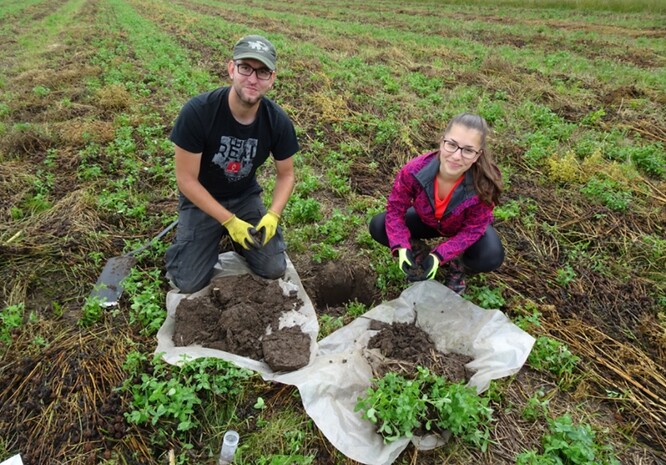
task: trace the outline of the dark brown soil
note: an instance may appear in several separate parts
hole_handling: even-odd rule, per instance
[[[427,333],[413,324],[405,323],[395,323],[390,325],[373,320],[369,329],[380,329],[379,333],[372,337],[367,345],[369,349],[378,349],[387,358],[381,365],[373,367],[375,372],[375,376],[379,377],[387,372],[392,371],[408,376],[415,373],[414,367],[418,365],[427,368],[432,372],[445,378],[452,383],[469,381],[473,373],[466,369],[465,365],[474,359],[471,357],[455,353],[443,354],[437,350],[434,343],[430,338]]]
[[[275,371],[292,371],[308,364],[310,352],[310,338],[297,327],[278,329],[278,320],[283,313],[300,307],[302,301],[294,296],[285,296],[277,281],[266,280],[250,274],[244,275],[213,278],[210,294],[181,301],[176,310],[176,320],[173,339],[176,346],[185,346],[196,344],[259,360],[263,360]],[[413,324],[399,323],[389,325],[374,320],[369,328],[381,330],[369,341],[368,349],[379,349],[385,359],[381,365],[374,368],[376,377],[390,371],[397,371],[407,375],[414,372],[415,365],[422,366],[453,382],[468,381],[471,375],[464,366],[473,358],[458,354],[441,354],[427,333]],[[328,273],[340,275],[340,268],[336,273]]]
[[[431,249],[426,241],[418,239],[411,241],[412,249],[412,253],[414,258],[414,262],[410,268],[406,270],[406,279],[411,282],[424,280],[428,271],[423,265],[429,254]]]
[[[329,262],[323,265],[317,265],[313,266],[308,264],[298,265],[299,273],[304,269],[305,274],[312,275],[302,279],[306,291],[312,300],[318,315],[325,314],[332,316],[340,316],[346,313],[345,304],[353,302],[360,302],[370,308],[381,301],[379,294],[375,285],[377,276],[375,272],[366,264],[343,259]]]
[[[286,312],[299,309],[304,303],[294,295],[285,296],[277,281],[263,279],[253,275],[246,274],[237,276],[217,277],[211,281],[210,294],[190,299],[183,299],[176,308],[175,326],[173,338],[175,346],[186,346],[195,344],[236,354],[257,360],[263,360],[275,371],[292,371],[308,364],[310,352],[310,337],[297,327],[279,329],[279,318]]]

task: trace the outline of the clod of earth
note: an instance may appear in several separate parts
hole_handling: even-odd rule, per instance
[[[266,231],[265,227],[259,230],[255,228],[250,228],[249,231],[250,234],[255,243],[256,247],[261,247],[263,243]]]
[[[419,280],[423,280],[426,271],[423,267],[421,263],[414,263],[413,266],[407,269],[406,276],[407,280],[411,282]]]
[[[415,258],[414,262],[410,268],[406,272],[407,281],[416,281],[423,280],[427,271],[423,266],[423,261],[428,255],[430,250],[426,242],[422,240],[416,240],[412,242],[412,252]]]
[[[308,364],[309,358],[310,339],[308,335],[302,332],[299,327],[290,327],[279,330],[263,337],[262,348],[264,355],[265,362],[275,371],[292,371]],[[292,358],[287,358],[284,354],[291,354]]]
[[[373,320],[368,328],[380,331],[370,339],[367,346],[368,349],[378,349],[385,359],[371,361],[375,377],[379,378],[388,372],[396,372],[408,378],[416,372],[416,366],[422,366],[453,383],[462,381],[467,382],[471,377],[472,373],[464,366],[474,358],[456,353],[444,354],[437,350],[434,343],[426,332],[412,323],[398,323],[388,324]]]
[[[175,325],[173,339],[175,346],[186,346],[195,344],[236,354],[257,360],[263,360],[275,371],[293,371],[308,364],[310,356],[310,336],[302,332],[301,327],[279,328],[279,319],[284,313],[301,308],[303,302],[292,293],[285,296],[277,281],[264,279],[250,274],[233,276],[218,277],[211,280],[210,293],[196,298],[182,300],[176,308]]]

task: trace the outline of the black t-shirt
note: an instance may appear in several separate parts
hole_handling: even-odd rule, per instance
[[[292,122],[282,108],[268,98],[262,98],[255,121],[249,125],[244,125],[237,122],[231,113],[228,103],[229,87],[223,87],[213,91],[201,94],[191,99],[182,109],[175,123],[170,137],[171,141],[183,149],[195,153],[202,153],[199,177],[199,181],[214,197],[222,199],[236,196],[244,191],[258,187],[255,175],[256,171],[266,160],[271,153],[276,160],[286,160],[300,149]]]

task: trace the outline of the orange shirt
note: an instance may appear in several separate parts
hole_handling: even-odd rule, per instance
[[[464,178],[464,174],[459,178],[458,178],[452,188],[448,194],[445,199],[440,199],[439,192],[438,181],[435,177],[434,186],[435,213],[435,217],[438,219],[442,217],[444,213],[454,191]]]

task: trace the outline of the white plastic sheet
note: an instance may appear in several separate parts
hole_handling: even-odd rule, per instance
[[[167,317],[157,335],[158,343],[155,353],[164,353],[163,358],[166,362],[174,365],[181,364],[185,359],[190,360],[202,357],[211,357],[224,359],[233,362],[239,366],[258,372],[267,380],[271,379],[275,374],[265,362],[241,356],[228,352],[196,345],[177,347],[173,343],[176,309],[181,300],[185,298],[194,298],[210,294],[210,285],[195,293],[191,294],[180,293],[176,290],[168,291],[166,299]],[[284,278],[277,280],[286,296],[293,290],[297,290],[297,297],[303,302],[302,306],[284,314],[280,319],[280,329],[286,327],[299,326],[303,332],[310,336],[311,342],[310,350],[311,354],[310,359],[314,358],[317,348],[317,338],[319,327],[313,304],[304,289],[292,262],[287,257],[287,267]],[[219,255],[218,262],[215,266],[214,276],[232,276],[250,273],[249,268],[243,258],[234,252],[227,252]]]
[[[0,465],[23,465],[23,463],[20,454],[13,456],[4,461],[0,463]]]
[[[305,410],[332,444],[347,457],[368,465],[390,465],[411,441],[404,437],[387,445],[376,431],[376,426],[353,411],[358,399],[371,386],[372,370],[364,353],[369,339],[378,332],[369,328],[370,321],[415,323],[429,335],[440,351],[446,353],[454,352],[474,358],[466,366],[475,372],[468,384],[481,393],[487,389],[491,380],[514,374],[520,370],[532,349],[534,338],[516,326],[500,311],[483,309],[463,299],[443,285],[435,281],[424,281],[412,285],[396,299],[379,305],[314,345],[310,365],[289,373],[273,373],[266,364],[217,350],[195,347],[174,347],[171,341],[175,308],[183,295],[169,293],[167,297],[168,319],[158,333],[158,346],[156,352],[165,352],[165,359],[170,363],[179,363],[182,354],[194,358],[203,356],[220,357],[260,373],[264,379],[296,386],[300,393]],[[299,287],[299,296],[305,303],[300,312],[308,318],[302,327],[305,332],[316,335],[318,328],[312,304],[304,291],[290,261],[286,277]],[[220,262],[226,274],[238,274],[248,270],[238,257],[227,257],[223,254]],[[436,437],[428,436],[411,439],[419,449],[428,449],[441,445],[444,441]]]

